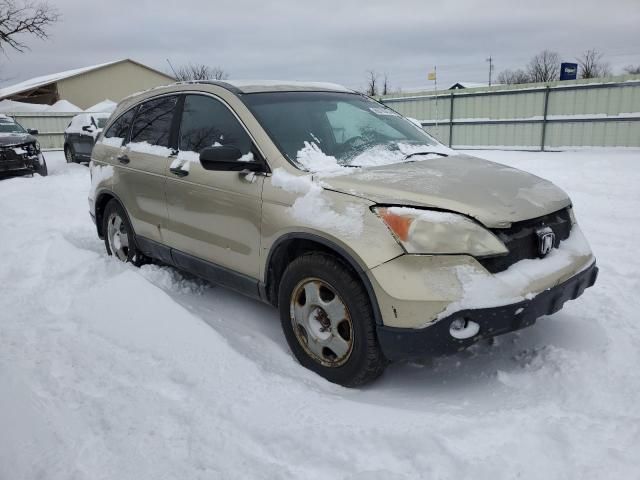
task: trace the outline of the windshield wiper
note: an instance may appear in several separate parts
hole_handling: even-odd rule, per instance
[[[419,152],[410,153],[404,157],[404,161],[405,161],[410,158],[415,156],[428,155],[432,154],[439,155],[443,157],[448,157],[448,154],[436,151],[421,151]]]

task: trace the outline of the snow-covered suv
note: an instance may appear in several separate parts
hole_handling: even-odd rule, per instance
[[[576,222],[569,197],[552,183],[522,171],[458,153],[441,145],[412,122],[378,102],[338,85],[288,82],[205,82],[176,84],[139,94],[121,102],[92,150],[90,211],[109,254],[137,264],[151,258],[170,264],[278,307],[287,342],[299,362],[331,381],[353,387],[378,378],[389,361],[458,351],[480,340],[532,325],[539,316],[553,313],[595,283],[598,269],[588,244]]]

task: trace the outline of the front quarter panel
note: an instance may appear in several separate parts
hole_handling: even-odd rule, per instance
[[[261,246],[263,261],[260,277],[265,278],[266,262],[272,248],[281,237],[299,234],[315,235],[339,247],[350,255],[355,262],[365,271],[384,262],[403,254],[402,249],[379,218],[370,209],[373,203],[364,199],[328,190],[322,189],[309,193],[295,193],[273,185],[271,176],[264,183],[263,198],[262,231],[263,242]]]

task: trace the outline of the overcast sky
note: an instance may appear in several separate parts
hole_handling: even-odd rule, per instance
[[[62,15],[61,21],[51,29],[51,39],[44,41],[27,39],[31,50],[23,54],[9,52],[0,62],[0,73],[5,85],[36,76],[128,57],[163,71],[168,71],[167,57],[175,66],[188,62],[220,66],[233,78],[261,78],[332,81],[356,88],[364,87],[367,70],[387,73],[392,89],[409,89],[428,85],[427,72],[437,65],[439,87],[458,81],[486,82],[488,74],[487,56],[494,57],[497,75],[502,69],[524,66],[532,55],[545,48],[558,51],[564,60],[571,61],[585,49],[595,48],[603,52],[617,74],[628,64],[640,64],[640,0],[556,0],[530,1],[412,0],[322,1],[282,0],[267,2],[237,0],[227,1],[195,0],[52,0]]]

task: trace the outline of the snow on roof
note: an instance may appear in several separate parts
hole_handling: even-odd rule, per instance
[[[121,62],[121,60],[85,67],[56,73],[37,77],[26,80],[17,84],[0,89],[0,98],[4,98],[10,96],[29,90],[37,88],[68,78],[75,76],[100,68]]]
[[[352,92],[352,90],[338,84],[325,82],[288,81],[286,80],[226,80],[222,82],[233,86],[245,93],[262,92],[270,91],[313,90],[329,91]]]

